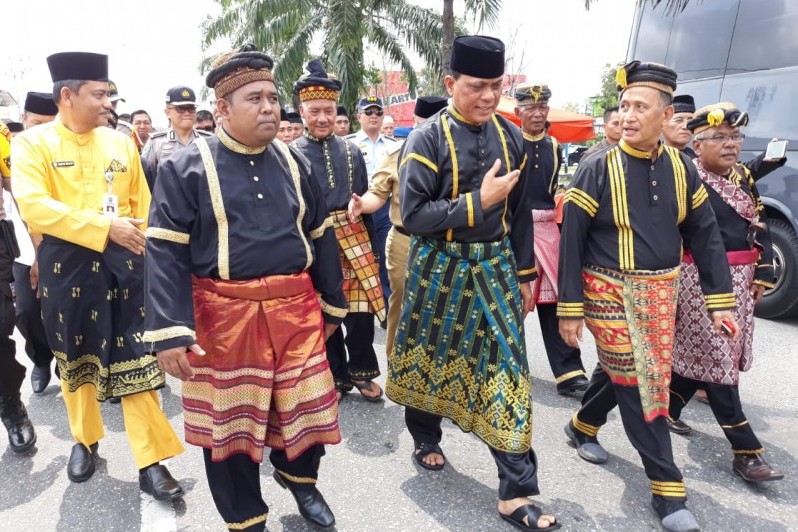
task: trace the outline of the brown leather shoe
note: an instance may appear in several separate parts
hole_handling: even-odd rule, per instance
[[[738,454],[734,456],[733,465],[733,469],[735,473],[748,482],[759,482],[779,480],[784,478],[784,474],[779,471],[772,468],[765,460],[761,454]]]

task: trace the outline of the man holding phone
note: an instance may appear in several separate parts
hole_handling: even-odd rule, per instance
[[[754,433],[742,409],[738,387],[740,372],[751,369],[755,303],[760,301],[766,288],[773,287],[774,277],[772,241],[764,223],[764,209],[750,170],[737,162],[744,136],[739,129],[748,123],[748,115],[729,103],[718,103],[699,110],[687,126],[695,135],[693,146],[698,156],[695,162],[708,194],[709,202],[717,218],[731,271],[736,303],[735,317],[740,329],[739,337],[735,337],[735,326],[724,323],[725,338],[720,339],[709,331],[705,319],[707,310],[700,295],[697,270],[690,254],[685,252],[680,277],[680,287],[673,355],[673,375],[670,391],[669,420],[685,434],[691,429],[679,420],[681,412],[699,387],[705,388],[712,411],[730,443],[734,454],[733,471],[749,483],[782,479],[784,475],[771,467],[762,456],[764,449]]]

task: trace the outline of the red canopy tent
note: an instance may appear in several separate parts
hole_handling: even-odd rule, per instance
[[[555,138],[561,143],[581,142],[595,138],[594,125],[594,119],[590,117],[554,108],[549,109],[548,119],[551,124],[548,134]],[[515,116],[514,111],[516,104],[515,99],[507,96],[502,96],[497,112],[520,126],[520,120]]]

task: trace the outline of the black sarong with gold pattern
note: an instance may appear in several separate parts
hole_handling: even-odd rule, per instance
[[[451,419],[464,431],[474,433],[494,449],[510,453],[526,453],[531,447],[532,420],[531,385],[525,347],[521,298],[518,284],[515,260],[507,238],[499,242],[473,243],[444,242],[416,236],[411,241],[403,306],[393,353],[390,358],[386,394],[395,402]]]
[[[142,337],[144,326],[144,258],[110,242],[103,254],[46,234],[38,250],[39,270],[39,283],[43,316],[48,343],[56,358],[61,378],[67,382],[71,391],[85,384],[95,384],[99,401],[160,388],[166,383],[164,374],[158,367],[155,356],[145,352]]]

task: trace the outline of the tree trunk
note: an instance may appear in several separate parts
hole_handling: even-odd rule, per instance
[[[454,37],[454,13],[453,6],[454,0],[444,0],[443,5],[443,13],[442,17],[443,31],[443,36],[441,46],[441,55],[440,78],[438,83],[442,91],[441,94],[445,94],[445,89],[443,85],[443,79],[449,72],[449,64]]]

